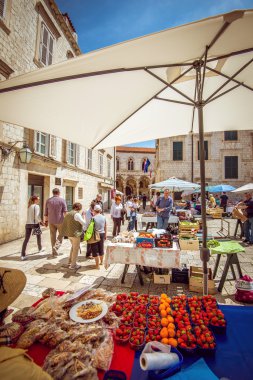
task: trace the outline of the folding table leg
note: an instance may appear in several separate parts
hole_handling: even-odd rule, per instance
[[[232,263],[233,259],[233,254],[229,254],[228,253],[227,258],[224,268],[222,276],[220,280],[219,286],[218,287],[218,291],[221,292],[223,288],[228,272],[229,268]]]
[[[214,279],[217,273],[218,268],[221,256],[221,254],[217,254],[215,265],[213,273],[213,277]]]
[[[129,266],[129,264],[125,264],[123,274],[121,281],[122,285],[124,283],[125,279],[125,277],[127,273]]]
[[[142,285],[143,287],[144,283],[141,272],[140,267],[139,265],[136,265],[137,272],[141,286]]]
[[[233,279],[234,280],[236,280],[235,270],[234,269],[233,264],[231,264],[230,267],[232,273]]]
[[[239,276],[239,278],[243,276],[242,271],[240,265],[239,259],[238,258],[237,253],[234,253],[233,256],[233,262],[237,267],[238,272]]]

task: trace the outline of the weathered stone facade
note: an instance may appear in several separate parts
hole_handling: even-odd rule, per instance
[[[98,151],[91,151],[83,147],[68,142],[52,135],[42,134],[29,129],[0,122],[0,146],[10,148],[16,141],[26,141],[33,154],[30,164],[22,164],[17,153],[22,146],[22,142],[15,145],[11,154],[4,160],[0,150],[0,244],[23,236],[27,210],[27,202],[30,194],[35,193],[41,197],[41,209],[44,205],[46,200],[51,194],[53,188],[58,187],[61,191],[62,196],[66,198],[69,206],[73,202],[80,201],[86,209],[99,191],[102,195],[105,207],[110,207],[110,191],[113,186],[114,172],[114,149]],[[39,68],[51,63],[56,63],[81,54],[77,41],[77,36],[68,16],[62,15],[54,0],[4,0],[4,14],[0,16],[0,80],[4,80]],[[48,34],[53,42],[52,49],[47,46],[47,56],[43,57],[40,49],[42,32],[43,27],[47,29]],[[52,62],[49,60],[52,51]],[[42,107],[41,112],[47,112]],[[42,62],[46,59],[46,64]]]
[[[229,184],[235,187],[251,182],[253,178],[253,122],[252,125],[252,131],[237,131],[237,139],[226,140],[224,132],[220,132],[206,133],[204,139],[207,143],[208,158],[205,162],[206,174],[206,181],[209,185],[220,184]],[[187,135],[161,139],[157,140],[156,157],[156,182],[164,180],[172,176],[199,183],[200,181],[200,171],[198,155],[198,144],[199,138],[197,134],[192,135]],[[231,176],[229,173],[229,167],[225,173],[225,163],[226,157],[239,157],[235,159],[238,163],[238,175],[236,175],[236,167],[232,168]],[[173,143],[182,141],[182,160],[173,160]]]
[[[121,191],[126,195],[139,195],[144,194],[149,195],[150,193],[148,186],[154,182],[155,175],[154,171],[155,163],[155,148],[127,147],[122,146],[116,148],[116,186],[117,190]],[[149,159],[150,165],[147,173],[144,173],[143,166],[143,162],[147,159]]]

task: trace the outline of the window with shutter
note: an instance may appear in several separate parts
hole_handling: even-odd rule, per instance
[[[92,149],[88,149],[88,170],[92,170]]]
[[[103,156],[100,152],[99,155],[99,174],[103,175]]]
[[[82,187],[78,187],[78,198],[79,200],[83,199],[83,188]]]
[[[179,161],[183,160],[183,142],[173,142],[173,160],[175,161]]]
[[[116,157],[116,170],[119,171],[120,169],[120,161],[119,157]]]
[[[79,167],[80,165],[80,147],[77,143],[75,146],[76,150],[76,166]]]
[[[224,157],[225,161],[225,179],[238,179],[238,156],[226,156]]]
[[[224,134],[224,140],[227,141],[237,141],[238,139],[238,135],[237,131],[225,131]]]
[[[41,28],[41,33],[40,52],[40,61],[45,65],[50,65],[52,64],[53,48],[54,41],[53,37],[47,28],[44,23],[42,23]]]
[[[0,0],[0,18],[4,18],[5,12],[5,6],[6,0]]]
[[[49,135],[45,133],[37,131],[35,133],[35,152],[42,155],[48,155],[49,151]]]
[[[109,157],[107,160],[107,177],[111,177],[111,160]]]
[[[56,158],[57,154],[57,140],[56,136],[52,135],[50,135],[50,150],[49,148],[50,155],[51,157]]]
[[[68,141],[66,145],[66,156],[67,160],[66,158],[67,163],[72,164],[70,165],[75,165],[76,148],[75,144],[71,142]]]

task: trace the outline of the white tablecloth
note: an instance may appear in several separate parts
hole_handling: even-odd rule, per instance
[[[136,248],[134,244],[126,243],[111,243],[106,247],[106,251],[104,261],[105,268],[108,268],[110,264],[114,263],[129,264],[137,265],[160,268],[179,268],[180,264],[180,250],[175,242],[173,242],[173,248],[169,249],[165,248]]]

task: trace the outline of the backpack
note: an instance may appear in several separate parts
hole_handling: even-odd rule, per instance
[[[92,218],[86,231],[84,237],[84,241],[86,241],[90,240],[93,235],[93,234],[95,227],[95,222],[93,218]]]

